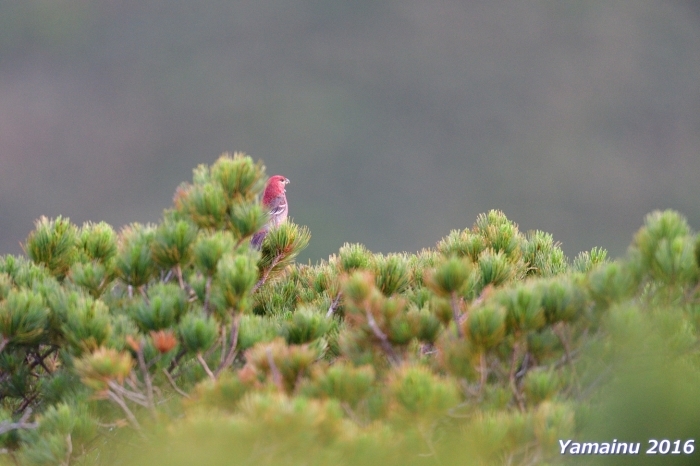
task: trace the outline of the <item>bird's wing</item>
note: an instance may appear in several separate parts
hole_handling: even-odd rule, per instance
[[[285,196],[278,196],[273,199],[268,206],[269,210],[270,216],[273,217],[277,216],[283,213],[287,208],[287,202]]]

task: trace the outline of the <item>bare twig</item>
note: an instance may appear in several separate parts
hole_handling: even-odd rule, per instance
[[[3,336],[1,340],[0,341],[0,353],[1,353],[9,342],[9,340],[8,338]]]
[[[232,364],[235,359],[237,352],[237,343],[239,331],[240,314],[235,314],[232,320],[231,334],[230,343],[230,347],[228,352],[225,358],[221,364],[217,369],[215,374],[217,377],[224,368],[228,367]],[[224,353],[225,344],[222,348],[222,356]]]
[[[99,427],[107,429],[113,429],[119,427],[119,424],[115,422],[116,423],[107,423],[95,422],[95,424]]]
[[[148,407],[148,400],[143,394],[129,390],[111,380],[108,383],[108,387],[112,390],[109,390],[113,392],[121,397],[125,397],[131,401],[140,405],[144,407]]]
[[[150,301],[147,292],[146,285],[143,285],[138,288],[138,290],[144,300],[144,301],[148,306],[150,303]]]
[[[252,235],[245,235],[247,236],[242,236],[236,243],[233,249],[234,251],[238,249],[246,240],[249,240]]]
[[[36,363],[37,364],[32,367],[30,365],[30,370],[39,365],[47,372],[45,373],[51,374],[52,372],[44,363],[43,359],[37,354],[32,354],[32,355],[34,359],[34,363],[32,364]]]
[[[558,337],[564,348],[566,360],[571,370],[575,385],[578,388],[580,388],[580,384],[577,372],[575,367],[573,363],[572,354],[569,344],[565,329],[565,325],[562,321],[553,326],[553,331],[557,337]]]
[[[266,281],[269,275],[273,268],[277,265],[284,255],[285,254],[279,253],[281,254],[276,255],[268,268],[266,268],[262,276],[259,280],[254,286],[251,293],[255,293]]]
[[[266,351],[267,358],[270,368],[273,381],[277,387],[280,391],[284,392],[283,379],[281,373],[275,363],[273,357],[271,349],[268,347]]]
[[[14,412],[14,414],[16,414],[24,412],[35,399],[39,396],[38,394],[34,394],[28,398],[25,398],[21,405]]]
[[[226,349],[227,347],[227,337],[226,326],[222,324],[220,327],[220,336],[221,346],[220,361],[220,365],[221,367],[224,363],[225,358],[227,353]],[[218,370],[215,372],[218,373]]]
[[[35,354],[35,359],[29,367],[29,370],[33,370],[36,366],[41,365],[48,373],[52,373],[44,364],[44,360],[58,349],[58,346],[53,346],[43,354]]]
[[[34,422],[31,423],[27,422],[32,413],[32,409],[28,407],[25,411],[18,422],[14,423],[5,421],[0,424],[0,435],[1,435],[12,430],[23,429],[34,429],[38,427],[38,423]]]
[[[432,437],[433,437],[434,433],[437,423],[433,422],[429,428],[429,432],[427,432],[422,428],[419,427],[418,430],[430,452],[426,454],[419,454],[419,456],[424,457],[433,457],[438,464],[442,464],[437,454]]]
[[[156,405],[165,403],[168,399],[164,399],[164,396],[162,390],[157,386],[153,386],[154,391],[154,395],[156,395],[159,399],[160,400],[155,403],[158,404]]]
[[[525,406],[523,398],[518,386],[516,376],[516,365],[518,361],[520,352],[520,335],[516,335],[515,342],[514,340],[509,375],[509,380],[510,386],[517,403],[520,410],[524,412],[525,410]]]
[[[479,296],[471,303],[470,307],[474,307],[478,306],[484,302],[488,298],[493,294],[494,290],[494,285],[490,283],[484,287]]]
[[[138,393],[141,393],[140,381],[138,380],[134,371],[132,371],[125,380],[134,391]]]
[[[563,366],[571,363],[574,359],[577,354],[580,353],[581,349],[577,347],[577,349],[571,351],[568,355],[566,354],[564,355],[558,360],[554,363],[554,368],[558,369]]]
[[[690,300],[697,294],[700,292],[700,282],[698,282],[698,284],[687,292],[684,297],[685,302],[694,302]]]
[[[137,352],[137,356],[139,364],[146,387],[146,393],[148,408],[154,420],[157,420],[157,414],[155,410],[155,407],[153,395],[153,387],[150,375],[146,364],[145,359],[143,352],[143,346],[144,345],[140,344]]]
[[[474,417],[474,413],[470,408],[474,407],[472,399],[467,401],[460,403],[447,410],[446,415],[453,418],[462,419],[468,419]],[[474,389],[468,385],[465,379],[460,379],[460,385],[462,385],[462,390],[465,395],[472,397],[477,397],[478,395]],[[463,409],[464,414],[458,412]]]
[[[209,359],[212,354],[220,347],[222,347],[222,351],[224,351],[223,348],[223,343],[222,343],[220,338],[218,338],[210,348],[206,350],[203,354],[203,357],[206,359],[204,360]]]
[[[397,365],[400,363],[400,359],[395,352],[391,344],[388,340],[388,337],[382,331],[377,324],[374,318],[369,309],[365,309],[366,318],[371,329],[375,336],[379,341],[380,345],[387,356],[389,360],[392,365]]]
[[[66,456],[65,461],[61,463],[62,465],[69,466],[70,462],[70,459],[73,451],[73,447],[72,442],[71,435],[69,432],[66,437]]]
[[[368,424],[358,416],[347,402],[341,402],[341,406],[348,417],[351,420],[357,425],[363,427]]]
[[[454,290],[451,294],[451,306],[453,314],[453,318],[455,323],[456,329],[457,337],[461,339],[464,337],[460,324],[461,315],[460,308],[460,304],[459,299],[456,292]]]
[[[122,397],[110,390],[107,390],[108,396],[116,403],[121,407],[127,417],[133,428],[143,435],[140,424],[139,423],[134,415],[128,407]]]
[[[163,368],[162,370],[173,389],[179,394],[185,398],[190,398],[190,396],[185,392],[178,388],[175,382],[170,374],[167,370]]]
[[[183,290],[185,290],[185,284],[183,278],[182,268],[181,267],[178,263],[175,267],[175,271],[177,276],[180,287]]]
[[[149,369],[158,364],[163,357],[163,355],[159,353],[152,360],[147,363],[147,368]]]
[[[183,347],[173,359],[170,364],[168,368],[168,372],[171,374],[178,365],[179,361],[187,352],[187,350]]]
[[[526,375],[529,370],[536,365],[536,361],[530,352],[526,351],[522,361],[518,370],[515,375],[516,382],[519,382]]]
[[[217,379],[216,378],[214,374],[211,370],[206,362],[203,357],[201,353],[197,353],[197,359],[200,363],[209,377],[213,380]]]
[[[205,284],[205,299],[203,305],[203,309],[206,315],[209,316],[210,314],[209,305],[210,301],[211,287],[213,278],[212,275],[208,275]]]
[[[326,318],[330,318],[333,314],[337,308],[341,298],[342,298],[342,292],[338,292],[335,298],[332,302],[327,312],[326,317]]]
[[[580,400],[584,400],[602,383],[613,373],[614,369],[612,365],[608,365],[601,373],[592,383],[588,385],[585,389],[581,390],[577,398]]]
[[[480,378],[479,393],[483,393],[483,390],[486,384],[488,375],[488,367],[486,358],[486,354],[485,350],[482,350],[479,355],[480,367]]]

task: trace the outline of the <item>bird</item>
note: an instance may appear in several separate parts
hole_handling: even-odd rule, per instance
[[[254,234],[251,240],[251,244],[254,248],[259,250],[268,231],[272,227],[278,226],[287,219],[288,213],[288,203],[286,197],[286,186],[291,181],[282,175],[273,175],[267,182],[264,192],[262,202],[264,208],[268,211],[269,215],[268,221],[264,227]]]

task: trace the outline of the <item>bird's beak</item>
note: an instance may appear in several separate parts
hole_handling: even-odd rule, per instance
[[[286,178],[285,179],[285,185],[290,183],[290,180]]]

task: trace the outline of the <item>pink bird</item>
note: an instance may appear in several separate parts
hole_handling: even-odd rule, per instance
[[[290,181],[286,177],[279,175],[274,175],[267,182],[263,196],[262,202],[263,206],[269,213],[269,219],[267,223],[263,228],[253,235],[250,245],[259,250],[270,227],[279,225],[287,219],[288,213],[288,206],[285,187]]]

